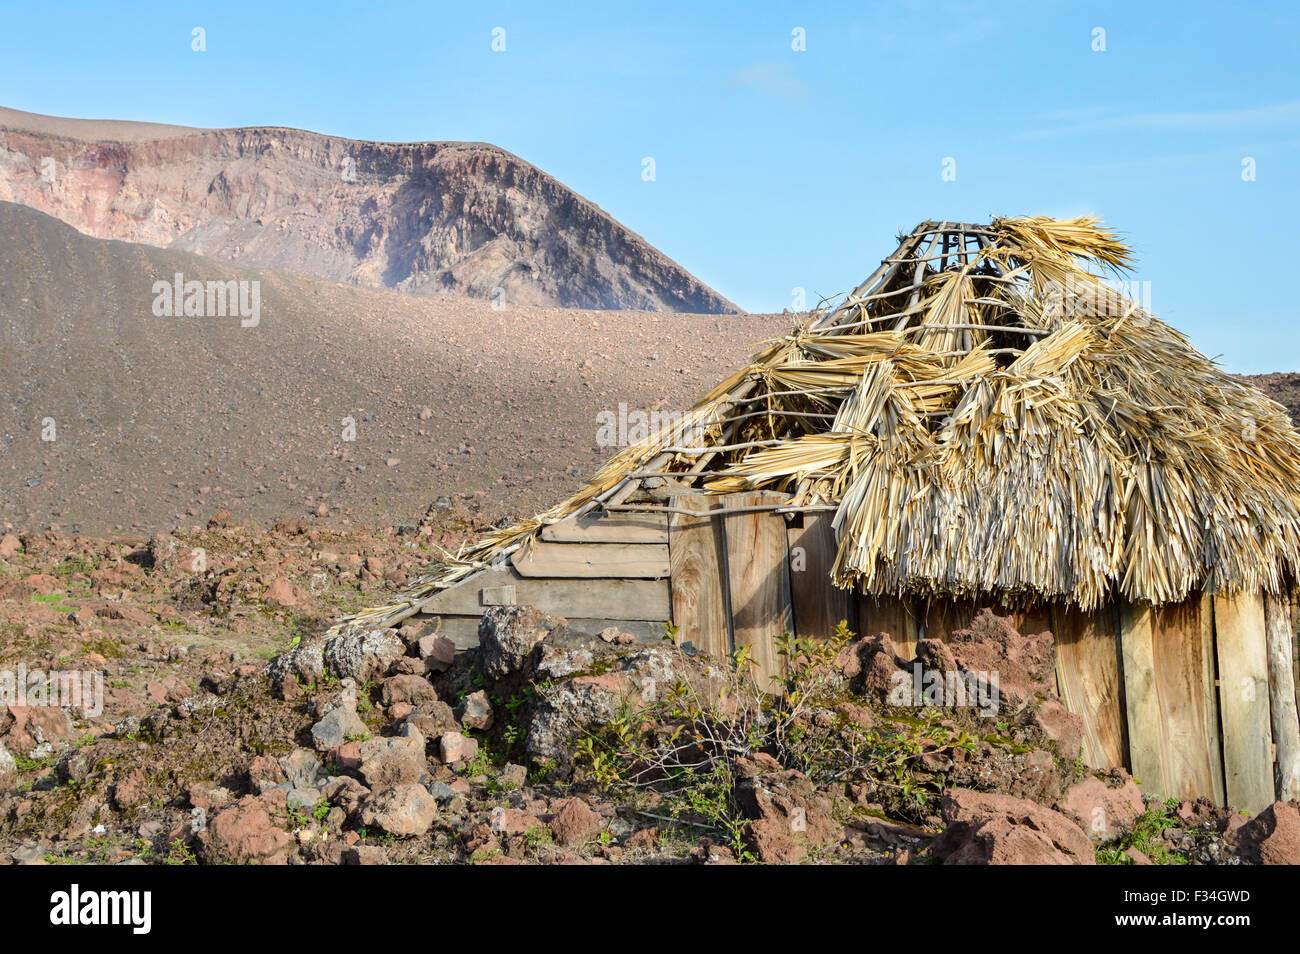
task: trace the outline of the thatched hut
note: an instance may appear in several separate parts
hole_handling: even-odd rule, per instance
[[[783,631],[820,637],[844,618],[857,633],[888,632],[905,658],[921,638],[943,638],[982,605],[998,605],[1023,630],[1056,634],[1060,696],[1087,724],[1084,758],[1095,767],[1127,765],[1151,792],[1207,796],[1250,810],[1300,792],[1291,584],[1300,561],[1300,439],[1282,407],[1224,372],[1105,278],[1128,267],[1129,249],[1095,221],[1033,218],[980,225],[927,221],[912,231],[861,286],[764,350],[672,424],[616,454],[584,491],[535,519],[499,532],[439,564],[399,602],[361,614],[346,625],[390,626],[416,614],[440,617],[444,632],[471,642],[485,606],[527,602],[594,631],[609,625],[653,639],[670,621],[677,638],[720,656],[749,645],[764,676],[779,679],[781,662],[772,644]]]

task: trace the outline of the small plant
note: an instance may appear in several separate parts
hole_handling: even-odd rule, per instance
[[[740,761],[762,752],[791,768],[817,769],[822,742],[808,735],[807,726],[812,712],[826,707],[838,685],[834,660],[852,636],[843,622],[831,637],[820,641],[784,635],[776,645],[785,662],[785,675],[777,692],[759,683],[756,663],[747,646],[732,655],[729,666],[708,666],[701,677],[688,679],[665,691],[654,703],[639,706],[626,702],[613,720],[593,731],[580,730],[575,739],[576,757],[599,786],[634,798],[652,791],[658,797],[656,812],[686,827],[717,833],[740,860],[752,860],[744,835],[748,821],[735,800]]]
[[[176,839],[171,842],[167,855],[163,858],[163,863],[170,866],[193,865],[198,864],[196,854],[180,839]]]
[[[1118,865],[1131,865],[1135,863],[1126,853],[1127,848],[1136,848],[1158,865],[1187,865],[1187,858],[1171,848],[1163,836],[1166,830],[1182,826],[1174,815],[1178,802],[1175,798],[1164,801],[1153,801],[1135,822],[1129,832],[1116,841],[1096,849],[1097,864]]]
[[[526,846],[533,849],[552,844],[554,840],[551,830],[547,827],[543,825],[530,827],[524,833],[524,841]]]

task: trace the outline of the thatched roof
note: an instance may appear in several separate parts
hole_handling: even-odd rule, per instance
[[[877,595],[1028,596],[1097,607],[1118,595],[1159,604],[1182,600],[1195,591],[1276,590],[1300,562],[1300,439],[1282,407],[1221,370],[1177,332],[1101,280],[1128,267],[1130,250],[1094,219],[995,219],[990,225],[922,222],[853,293],[820,308],[802,325],[702,398],[679,424],[615,455],[582,492],[532,521],[501,531],[437,566],[399,603],[362,614],[357,623],[391,622],[415,611],[420,601],[527,544],[543,524],[593,509],[657,509],[626,502],[646,479],[675,478],[679,487],[721,493],[765,487],[792,493],[788,509],[833,509],[838,549],[833,582]]]

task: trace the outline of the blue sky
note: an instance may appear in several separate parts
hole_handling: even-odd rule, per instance
[[[253,3],[10,6],[0,44],[0,104],[39,113],[213,126],[280,125],[373,140],[482,140],[508,149],[559,178],[746,309],[772,312],[791,305],[792,288],[805,288],[810,301],[850,289],[893,249],[894,234],[928,218],[985,220],[993,214],[1104,215],[1138,250],[1136,280],[1150,282],[1150,307],[1234,371],[1300,370],[1294,280],[1297,238],[1282,225],[1300,221],[1300,5],[1293,3],[922,2],[800,4],[656,3]],[[206,30],[206,52],[191,51],[191,30]],[[505,52],[491,50],[495,27],[505,28]],[[655,181],[642,180],[643,158],[655,159]],[[955,181],[941,179],[943,159],[955,159]],[[804,30],[806,50],[791,49],[794,29]],[[1254,159],[1255,180],[1243,181],[1243,159]],[[1104,30],[1105,51],[1094,51],[1096,28]]]

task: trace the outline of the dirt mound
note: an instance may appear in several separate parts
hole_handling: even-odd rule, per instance
[[[412,524],[434,502],[484,513],[530,515],[577,490],[615,448],[599,446],[599,413],[618,414],[620,407],[682,409],[747,358],[758,341],[790,331],[790,318],[594,312],[514,305],[499,310],[486,302],[355,288],[281,272],[240,269],[183,253],[92,239],[32,209],[0,202],[0,435],[0,523],[107,532],[116,526],[153,531],[226,507],[238,523],[315,513],[372,524]],[[174,283],[177,272],[193,281],[260,281],[260,318],[247,328],[239,317],[161,317],[154,314],[154,282]]]
[[[65,120],[0,110],[0,200],[20,202],[60,218],[89,235],[188,251],[247,266],[281,268],[330,279],[421,293],[456,293],[516,304],[707,313],[736,312],[737,308],[606,213],[534,166],[497,147],[481,143],[435,142],[400,144],[355,141],[284,128],[210,130]]]

